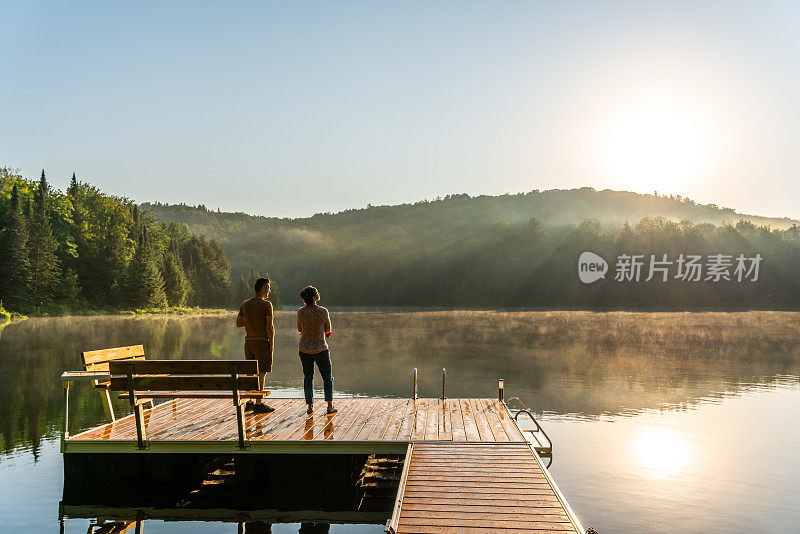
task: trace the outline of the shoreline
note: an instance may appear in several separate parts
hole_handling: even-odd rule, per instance
[[[189,317],[212,316],[220,316],[235,313],[235,310],[224,309],[220,308],[173,308],[137,310],[93,310],[71,311],[67,313],[39,314],[23,315],[12,311],[10,317],[6,317],[0,318],[0,325],[5,325],[13,323],[22,322],[29,319],[56,318],[91,317],[154,317],[158,316],[173,317]]]

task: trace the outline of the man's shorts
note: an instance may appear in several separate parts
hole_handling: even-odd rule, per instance
[[[259,373],[271,372],[272,368],[273,358],[268,341],[258,340],[245,340],[244,348],[245,358],[249,360],[258,360],[258,365]]]

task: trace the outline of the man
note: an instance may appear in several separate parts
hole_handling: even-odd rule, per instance
[[[244,347],[245,359],[258,360],[259,380],[259,388],[263,390],[266,373],[271,371],[272,367],[274,350],[274,339],[273,308],[271,303],[267,299],[270,292],[270,280],[266,278],[259,278],[254,284],[255,296],[242,303],[236,322],[237,327],[244,327],[246,332]],[[275,409],[263,403],[263,399],[259,399],[255,402],[247,401],[244,409],[251,410],[255,413],[269,413]]]

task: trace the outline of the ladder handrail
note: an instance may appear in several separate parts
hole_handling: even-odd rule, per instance
[[[533,422],[536,426],[535,430],[524,429],[529,432],[530,432],[532,436],[539,444],[543,448],[547,448],[546,454],[552,455],[553,447],[552,441],[544,430],[530,411],[525,409],[516,412],[514,419],[516,423],[520,414],[526,414]],[[536,435],[539,431],[547,441],[547,446],[545,447]]]
[[[525,413],[533,422],[536,428],[534,430],[526,429],[522,429],[532,434],[530,435],[536,440],[540,447],[539,448],[543,449],[542,454],[552,457],[553,444],[552,441],[536,419],[532,413],[520,398],[515,396],[508,399],[505,404],[508,409],[513,412],[514,410],[509,406],[514,400],[522,407],[514,412],[514,419],[517,423],[520,414]],[[536,434],[541,431],[541,433],[547,441],[547,446],[543,445]]]

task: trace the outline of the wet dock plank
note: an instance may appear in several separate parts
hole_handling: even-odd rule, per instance
[[[307,415],[304,400],[295,398],[270,398],[267,402],[276,409],[270,414],[247,413],[245,423],[248,440],[254,443],[270,441],[289,442],[314,441],[379,442],[441,441],[450,443],[483,442],[524,442],[524,438],[504,405],[495,399],[420,399],[360,398],[339,399],[337,414],[325,414],[325,402],[315,401],[313,417]],[[173,399],[144,411],[147,438],[151,444],[161,442],[232,442],[237,440],[236,416],[230,399]],[[136,441],[135,421],[130,415],[70,437],[65,443],[65,451],[75,444]]]

